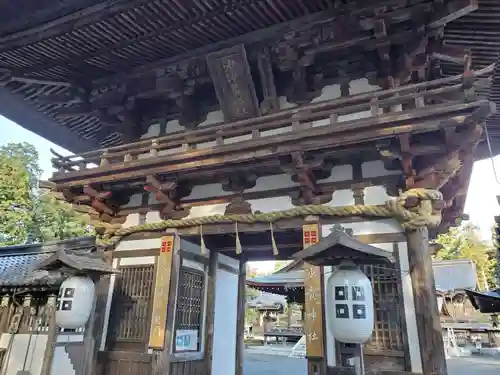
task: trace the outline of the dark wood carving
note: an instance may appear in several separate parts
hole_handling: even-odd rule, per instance
[[[257,61],[259,72],[262,89],[263,98],[263,102],[261,104],[261,113],[266,114],[271,113],[279,110],[279,106],[276,87],[271,58],[270,52],[269,48],[264,48],[263,50],[258,52]]]
[[[259,116],[260,112],[254,85],[246,55],[245,49],[243,45],[240,45],[207,55],[207,63],[215,88],[218,100],[226,121],[249,118]]]
[[[318,204],[330,200],[332,196],[321,196],[316,181],[315,170],[321,170],[323,165],[323,158],[317,157],[309,157],[301,153],[293,153],[290,160],[287,158],[282,159],[280,164],[283,171],[292,174],[292,180],[298,182],[300,185],[300,192],[296,195],[292,195],[292,203],[297,205],[306,204]]]
[[[172,218],[179,219],[187,216],[189,213],[189,209],[182,209],[179,202],[180,198],[177,188],[177,183],[173,181],[163,182],[154,175],[150,175],[146,177],[146,184],[144,188],[145,190],[153,193],[157,201],[164,205],[160,211],[160,217],[164,219]]]

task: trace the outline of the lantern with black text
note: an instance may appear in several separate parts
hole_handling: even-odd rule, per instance
[[[88,277],[80,276],[68,277],[62,284],[60,288],[56,306],[56,324],[60,327],[66,329],[76,329],[85,326],[92,312],[95,293],[95,283]]]
[[[342,263],[330,277],[327,284],[327,298],[328,310],[332,312],[328,315],[330,331],[336,340],[345,343],[360,344],[364,343],[370,339],[372,335],[374,324],[374,316],[373,291],[371,283],[367,276],[354,264]]]

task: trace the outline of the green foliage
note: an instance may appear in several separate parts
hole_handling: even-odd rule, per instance
[[[477,228],[469,224],[461,227],[451,228],[447,233],[439,235],[434,242],[442,246],[435,256],[435,259],[446,260],[463,259],[467,259],[471,260],[475,263],[479,282],[479,287],[484,289],[484,277],[490,288],[496,286],[496,266],[497,260],[495,254],[495,250],[492,245],[481,239]]]
[[[41,242],[53,240],[60,240],[82,236],[91,234],[91,230],[81,215],[77,214],[70,205],[56,200],[48,195],[41,195],[38,200],[38,203],[34,217],[34,229],[33,234],[37,240]]]
[[[0,245],[9,245],[25,243],[29,235],[34,242],[58,240],[90,234],[90,229],[81,216],[73,211],[70,205],[59,202],[40,191],[37,187],[37,182],[41,175],[41,169],[38,163],[38,154],[35,148],[27,143],[11,143],[0,147]]]

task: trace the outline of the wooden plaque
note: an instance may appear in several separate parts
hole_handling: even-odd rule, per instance
[[[207,63],[214,85],[218,100],[226,121],[237,120],[259,116],[260,112],[257,100],[255,89],[248,62],[245,49],[243,45],[238,45],[233,47],[209,54],[207,57]]]
[[[316,358],[324,357],[324,351],[323,338],[324,334],[323,321],[323,292],[321,272],[321,267],[316,266],[306,263],[304,264],[305,310],[304,332],[306,336],[306,351],[307,357]],[[303,247],[306,248],[320,241],[320,231],[319,224],[307,224],[303,226]]]
[[[174,246],[175,236],[173,235],[170,235],[162,237],[162,243],[156,266],[156,272],[154,294],[152,314],[149,344],[149,348],[158,349],[164,349],[167,314],[167,308],[169,301],[169,297]]]

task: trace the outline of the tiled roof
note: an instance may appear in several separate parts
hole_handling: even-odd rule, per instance
[[[55,271],[63,267],[78,271],[90,271],[100,273],[112,273],[116,270],[102,258],[102,253],[92,253],[86,252],[70,253],[66,250],[60,249],[49,257],[38,264],[37,270]]]
[[[476,283],[476,268],[473,262],[469,260],[448,260],[444,261],[433,261],[433,269],[437,291],[441,292],[460,291],[467,289],[475,289]],[[300,269],[296,269],[291,271],[273,274],[265,276],[259,276],[247,279],[247,285],[260,288],[283,286],[286,287],[303,287],[304,277],[304,271]]]
[[[54,255],[59,249],[64,249],[71,254],[79,254],[90,253],[94,246],[94,238],[80,238],[66,241],[46,243],[47,244],[21,245],[0,247],[0,287],[52,286],[60,283],[63,278],[59,272],[37,271],[36,269],[39,264]]]
[[[277,307],[278,304],[284,306],[287,304],[286,297],[279,295],[265,292],[261,292],[261,294],[247,303],[248,307],[252,307],[254,308],[258,307],[262,308],[267,307]]]
[[[449,260],[445,261],[433,261],[433,267],[436,289],[441,292],[458,291],[462,291],[465,289],[476,289],[477,275],[475,264],[469,260]]]

